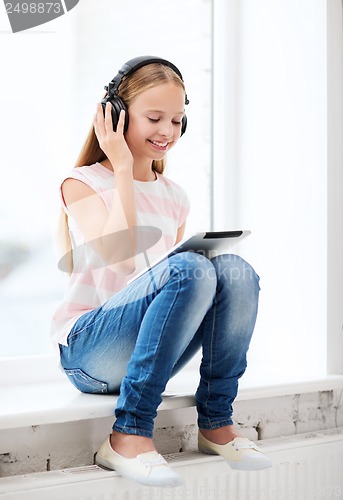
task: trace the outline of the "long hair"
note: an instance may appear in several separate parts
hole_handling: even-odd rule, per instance
[[[185,91],[184,81],[170,68],[160,63],[152,63],[142,67],[123,78],[119,86],[117,94],[124,102],[129,110],[132,101],[140,94],[149,89],[162,84],[173,82]],[[92,124],[89,131],[76,162],[75,167],[80,167],[94,164],[94,163],[103,161],[107,158],[105,154],[101,149]],[[68,218],[64,210],[61,207],[58,225],[57,239],[59,244],[59,252],[62,256],[64,262],[63,267],[70,275],[73,270],[72,247],[69,233]],[[162,175],[165,168],[165,160],[152,160],[152,170]]]

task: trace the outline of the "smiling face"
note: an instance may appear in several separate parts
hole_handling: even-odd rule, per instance
[[[143,166],[151,166],[152,160],[159,160],[163,159],[167,151],[173,147],[181,135],[182,118],[184,114],[185,94],[181,87],[172,82],[161,84],[144,91],[134,98],[129,107],[129,126],[125,138],[128,145],[134,158],[136,165]]]

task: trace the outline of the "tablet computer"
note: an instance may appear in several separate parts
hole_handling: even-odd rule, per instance
[[[128,281],[128,285],[161,262],[175,254],[182,252],[196,252],[208,258],[212,258],[218,255],[229,252],[228,251],[233,247],[239,243],[244,239],[251,234],[251,230],[236,230],[232,231],[223,231],[197,232],[182,240],[163,254],[156,260]]]

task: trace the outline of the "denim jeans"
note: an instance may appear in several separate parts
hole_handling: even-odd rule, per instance
[[[104,305],[81,316],[74,325],[68,337],[68,346],[60,345],[61,363],[71,382],[82,392],[95,393],[120,393],[115,411],[116,418],[113,429],[125,433],[153,437],[153,422],[167,382],[174,375],[202,348],[202,359],[200,367],[200,380],[196,395],[199,428],[212,429],[232,424],[232,404],[238,392],[238,381],[246,369],[246,356],[256,320],[259,290],[259,278],[251,266],[241,258],[232,254],[221,255],[211,259],[189,251],[172,256],[166,263],[159,264],[152,273],[145,274],[111,297]]]

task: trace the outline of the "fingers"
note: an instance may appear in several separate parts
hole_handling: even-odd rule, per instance
[[[104,116],[102,104],[98,102],[96,113],[94,119],[94,126],[96,134],[101,133],[99,134],[103,135],[109,132],[113,132],[113,125],[111,109],[112,107],[111,103],[107,102],[105,106],[105,114]],[[125,111],[121,109],[119,116],[116,132],[122,135],[124,134],[125,120]]]
[[[113,132],[113,124],[111,110],[112,106],[110,102],[108,102],[106,103],[105,112],[105,116],[104,120],[106,132]]]
[[[98,103],[97,106],[93,124],[94,124],[94,129],[97,136],[99,139],[99,135],[102,136],[105,134],[104,120],[103,109],[101,103]]]
[[[121,136],[122,135],[124,134],[125,116],[125,110],[121,110],[119,116],[119,118],[117,126],[117,134],[118,132]]]

